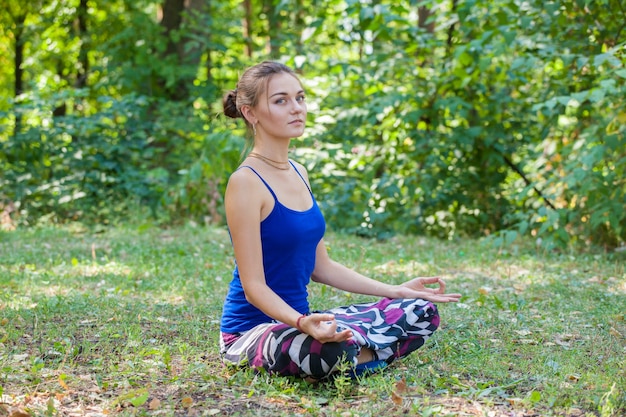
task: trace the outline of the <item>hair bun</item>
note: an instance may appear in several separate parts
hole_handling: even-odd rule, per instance
[[[236,102],[237,94],[237,88],[226,93],[223,98],[223,102],[224,114],[229,117],[234,118],[238,118],[243,117],[241,113],[237,108]]]

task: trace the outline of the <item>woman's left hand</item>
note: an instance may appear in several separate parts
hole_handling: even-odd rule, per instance
[[[444,281],[438,277],[417,277],[398,286],[398,298],[419,298],[434,302],[442,303],[453,302],[458,302],[462,295],[458,293],[445,293],[446,286]],[[425,286],[427,285],[434,285],[438,285],[433,288]]]

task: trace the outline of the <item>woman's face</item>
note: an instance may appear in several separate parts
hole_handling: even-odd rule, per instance
[[[302,135],[304,131],[307,113],[304,91],[299,81],[293,76],[287,73],[281,73],[273,76],[269,81],[267,87],[267,91],[259,97],[259,100],[253,111],[258,121],[256,127],[258,132],[264,137],[281,139],[298,137]]]

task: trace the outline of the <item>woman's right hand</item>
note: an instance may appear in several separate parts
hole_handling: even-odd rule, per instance
[[[350,339],[353,335],[351,330],[344,330],[337,333],[337,323],[333,314],[319,313],[314,313],[300,319],[299,325],[301,331],[311,336],[322,343],[335,342],[342,342]]]

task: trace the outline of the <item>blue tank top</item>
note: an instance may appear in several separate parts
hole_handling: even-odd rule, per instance
[[[315,265],[315,255],[316,249],[325,232],[325,220],[310,189],[292,162],[294,168],[311,194],[313,205],[309,210],[297,211],[286,207],[280,203],[271,187],[252,167],[244,166],[254,172],[266,186],[274,198],[274,206],[271,212],[260,224],[260,229],[266,284],[287,303],[297,311],[304,314],[309,312],[308,295],[307,287]],[[221,323],[221,331],[228,333],[244,332],[260,324],[274,321],[247,301],[241,283],[238,268],[236,264],[224,305]]]

